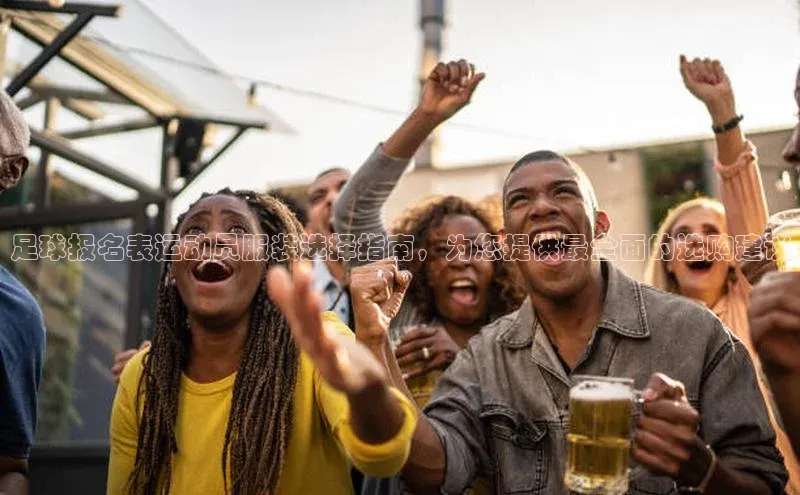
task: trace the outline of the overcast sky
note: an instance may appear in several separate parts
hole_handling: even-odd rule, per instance
[[[521,139],[446,127],[442,134],[441,161],[444,166],[513,159],[532,149],[572,150],[583,147],[605,147],[690,136],[711,135],[704,109],[683,88],[678,71],[678,55],[719,57],[733,82],[745,129],[793,124],[797,119],[791,91],[800,58],[800,24],[795,0],[671,0],[667,3],[635,0],[448,0],[444,59],[465,57],[488,74],[471,103],[455,121],[529,136]],[[302,0],[149,0],[149,5],[181,34],[226,71],[405,111],[413,106],[422,40],[418,25],[417,0]],[[297,135],[251,132],[192,187],[177,207],[194,198],[200,191],[222,187],[265,187],[309,180],[322,168],[341,166],[353,169],[401,122],[402,116],[382,114],[263,88],[259,100],[297,130]],[[116,145],[115,156],[140,151]]]

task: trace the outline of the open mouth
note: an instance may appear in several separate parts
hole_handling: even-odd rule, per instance
[[[328,232],[331,234],[335,233],[335,223],[333,214],[331,213],[330,217],[329,217],[327,222],[323,224],[323,227],[327,228]]]
[[[460,279],[451,283],[448,289],[452,298],[457,302],[463,305],[472,305],[476,303],[478,299],[478,290],[477,286],[473,281],[465,279]]]
[[[547,231],[534,234],[531,244],[534,259],[538,261],[543,261],[558,262],[563,261],[567,252],[567,247],[564,233],[559,231]]]
[[[200,262],[193,268],[192,273],[193,275],[198,281],[206,283],[216,283],[225,281],[232,276],[233,270],[227,265],[219,260],[207,259]]]
[[[713,265],[713,261],[707,260],[692,260],[686,262],[687,266],[691,272],[696,273],[704,273],[711,269]]]

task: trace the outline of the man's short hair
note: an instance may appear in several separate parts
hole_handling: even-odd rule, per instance
[[[593,186],[588,176],[580,166],[572,160],[565,156],[556,152],[549,150],[539,150],[527,154],[518,160],[512,167],[507,175],[503,185],[503,197],[505,195],[508,179],[514,172],[523,166],[532,163],[551,161],[559,161],[563,163],[574,170],[588,197],[587,199],[592,209],[593,214],[599,211],[599,203]]]
[[[326,169],[321,172],[315,177],[314,182],[331,173],[337,172],[341,172],[345,173],[350,174],[350,171],[344,168],[340,167],[334,167],[332,168]]]

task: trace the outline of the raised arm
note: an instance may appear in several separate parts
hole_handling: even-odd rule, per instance
[[[475,89],[484,77],[482,73],[475,74],[473,66],[462,60],[458,62],[439,63],[429,76],[425,84],[419,104],[386,142],[378,146],[343,189],[334,206],[334,225],[337,234],[353,235],[356,240],[372,235],[385,238],[387,231],[381,217],[383,207],[417,150],[434,129],[468,104]],[[355,267],[386,257],[386,252],[377,259],[369,259],[366,254],[370,244],[359,244],[356,258],[348,261],[349,267]]]
[[[734,96],[730,81],[719,61],[706,59],[689,62],[681,55],[680,68],[684,83],[689,91],[706,106],[714,127],[731,127],[715,134],[717,153],[715,168],[721,177],[721,198],[725,207],[728,226],[728,234],[735,238],[742,236],[752,236],[752,240],[763,233],[767,220],[767,207],[754,146],[746,140],[738,123]]]
[[[416,424],[416,415],[409,401],[392,389],[384,368],[365,347],[343,332],[337,332],[329,323],[323,324],[319,295],[313,291],[310,268],[305,264],[297,264],[292,276],[282,267],[272,268],[268,275],[267,285],[270,297],[278,306],[289,322],[295,342],[311,361],[316,372],[329,390],[317,396],[322,398],[322,410],[329,418],[333,431],[355,464],[373,476],[391,476],[397,473],[405,462],[411,442],[411,436]],[[348,407],[341,407],[335,402],[348,402]]]
[[[485,469],[489,462],[479,417],[480,389],[471,352],[467,349],[459,353],[454,362],[440,379],[437,389],[438,393],[427,406],[428,416],[417,409],[419,419],[414,434],[409,455],[402,472],[411,492],[420,494],[457,493],[461,493],[468,488],[481,468]],[[351,278],[351,294],[353,298],[356,324],[356,336],[384,365],[393,385],[404,393],[411,403],[416,404],[406,385],[394,353],[390,346],[387,331],[390,321],[396,314],[410,280],[410,273],[398,270],[395,260],[383,260],[354,269]]]

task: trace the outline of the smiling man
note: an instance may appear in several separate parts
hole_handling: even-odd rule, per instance
[[[322,296],[325,309],[335,312],[344,322],[352,327],[350,299],[346,286],[344,263],[337,254],[337,246],[333,221],[333,206],[351,175],[347,169],[333,168],[321,172],[307,189],[307,195],[309,204],[308,215],[308,222],[305,228],[308,234],[319,239],[315,246],[318,254],[313,261],[315,288]]]
[[[634,378],[636,388],[644,388],[644,402],[631,449],[634,461],[628,493],[675,493],[688,490],[712,494],[782,494],[787,478],[751,361],[742,343],[711,313],[690,300],[653,289],[630,279],[608,262],[593,256],[591,242],[584,246],[586,257],[564,238],[581,236],[588,240],[600,238],[610,228],[609,216],[598,208],[592,186],[580,168],[565,157],[546,150],[528,154],[513,166],[504,186],[503,200],[506,235],[529,235],[531,251],[518,262],[529,295],[521,309],[486,326],[457,357],[441,379],[421,419],[404,476],[413,493],[463,493],[480,474],[495,473],[498,493],[564,493],[569,391],[576,374]],[[386,364],[398,387],[403,387],[397,365],[388,348],[381,318],[371,323],[362,319],[355,332]],[[387,261],[387,271],[398,274]]]

